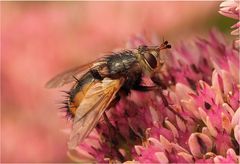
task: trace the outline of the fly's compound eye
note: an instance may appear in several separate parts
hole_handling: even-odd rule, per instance
[[[155,56],[149,53],[144,53],[144,55],[143,55],[145,59],[149,66],[153,69],[157,67],[157,60]]]

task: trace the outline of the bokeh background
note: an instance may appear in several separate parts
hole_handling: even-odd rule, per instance
[[[173,44],[181,40],[188,42],[187,37],[195,36],[206,35],[213,26],[226,33],[230,31],[229,26],[233,24],[231,20],[218,14],[219,2],[192,2],[190,1],[186,2],[1,2],[1,162],[70,162],[66,154],[67,149],[66,145],[68,137],[61,131],[68,126],[69,122],[59,116],[58,103],[64,99],[59,91],[67,88],[51,90],[44,88],[44,84],[52,77],[56,74],[72,67],[86,63],[98,57],[100,53],[108,52],[116,48],[123,48],[127,40],[137,34],[155,35],[160,39],[165,38]]]

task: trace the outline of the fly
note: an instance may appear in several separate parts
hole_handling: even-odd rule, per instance
[[[68,145],[69,149],[73,149],[86,138],[95,127],[105,111],[115,105],[119,101],[121,97],[129,94],[131,90],[146,91],[156,89],[155,86],[142,86],[141,84],[143,75],[151,78],[154,83],[158,85],[159,81],[152,75],[165,63],[160,54],[160,50],[172,48],[166,41],[159,46],[150,46],[142,45],[135,49],[124,50],[110,54],[89,64],[75,68],[60,74],[49,81],[46,85],[47,88],[53,88],[60,87],[73,81],[77,81],[71,89],[69,93],[69,99],[65,102],[67,106],[68,112],[73,118],[73,124]],[[176,112],[172,109],[173,112]]]

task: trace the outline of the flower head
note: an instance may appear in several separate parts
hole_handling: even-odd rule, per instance
[[[239,0],[226,0],[220,4],[220,8],[219,13],[227,17],[229,17],[237,20],[239,21],[230,28],[234,29],[236,29],[231,32],[232,35],[237,35],[238,37],[235,41],[234,43],[234,47],[239,48],[240,46],[239,32],[240,30],[240,21],[239,23],[240,15],[240,4]]]
[[[96,129],[85,142],[79,145],[77,152],[83,154],[83,150],[94,158],[99,162],[116,161],[122,162],[131,161],[143,163],[150,162],[164,163],[169,162],[182,162],[217,163],[221,162],[234,163],[238,162],[239,158],[238,154],[240,141],[240,134],[239,79],[237,75],[239,68],[237,52],[229,46],[218,32],[212,31],[207,39],[198,38],[192,45],[180,44],[167,55],[166,64],[160,75],[162,80],[166,87],[163,91],[158,90],[148,93],[132,92],[131,96],[124,99],[113,109],[109,110],[104,120],[99,123]],[[142,42],[146,43],[145,39],[137,40],[136,38],[128,45],[136,45]],[[169,106],[166,106],[164,100],[168,101]],[[93,134],[98,137],[92,137]]]
[[[239,19],[239,1],[237,0],[226,0],[220,4],[220,9],[219,13],[220,13],[225,16],[235,19]]]

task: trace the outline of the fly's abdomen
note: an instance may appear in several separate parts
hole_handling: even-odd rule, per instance
[[[73,117],[74,117],[77,109],[80,104],[84,98],[86,93],[93,84],[95,84],[96,80],[91,73],[92,72],[87,72],[83,77],[78,80],[72,89],[71,88],[70,95],[68,101],[68,107],[67,112]]]

